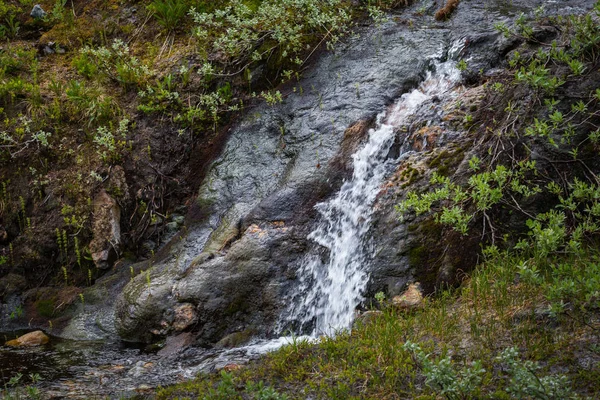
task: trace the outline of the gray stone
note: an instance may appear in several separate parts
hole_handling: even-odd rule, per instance
[[[140,360],[128,371],[128,375],[129,375],[135,378],[138,378],[148,373],[149,369],[153,367],[153,363]]]
[[[30,14],[31,17],[35,19],[40,19],[44,18],[47,14],[42,8],[39,4],[35,4]]]
[[[173,221],[166,224],[165,226],[168,232],[173,233],[177,232],[179,228],[180,225]]]
[[[181,215],[175,214],[173,214],[172,217],[172,221],[176,223],[178,225],[183,225],[185,221],[185,217]]]

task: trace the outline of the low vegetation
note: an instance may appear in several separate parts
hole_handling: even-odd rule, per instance
[[[493,398],[498,399],[527,398],[544,399],[594,398],[600,391],[600,371],[597,367],[599,352],[597,344],[598,312],[590,306],[582,309],[580,303],[575,303],[572,310],[558,314],[551,313],[546,287],[555,284],[553,278],[541,277],[535,283],[521,279],[520,260],[503,254],[484,263],[465,281],[460,289],[447,291],[427,299],[421,310],[410,312],[398,310],[384,300],[381,306],[382,313],[364,324],[359,322],[351,332],[341,332],[334,338],[322,337],[317,344],[299,341],[266,356],[262,360],[231,372],[204,376],[195,381],[167,388],[158,392],[159,399],[186,398],[222,399],[249,398],[297,399],[314,398],[343,399],[437,399]],[[259,383],[270,390],[274,397],[261,397],[248,388]],[[597,264],[598,254],[588,254],[589,260]],[[565,264],[573,261],[556,259]],[[588,266],[579,264],[576,269]]]

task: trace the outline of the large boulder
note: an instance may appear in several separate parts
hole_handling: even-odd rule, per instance
[[[277,318],[281,287],[288,279],[286,266],[300,256],[305,248],[285,224],[267,224],[261,228],[256,225],[249,226],[243,233],[241,238],[230,245],[229,251],[218,254],[203,254],[195,259],[182,276],[164,272],[158,273],[156,269],[142,274],[131,282],[117,305],[117,328],[122,338],[139,341],[151,341],[153,337],[163,336],[191,329],[199,330],[201,343],[215,343],[223,337],[244,327],[254,327],[257,332],[264,332]]]

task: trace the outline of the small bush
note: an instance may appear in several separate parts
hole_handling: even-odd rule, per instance
[[[79,59],[78,64],[91,63],[95,65],[98,71],[103,75],[119,83],[127,89],[143,85],[147,80],[151,74],[149,68],[143,64],[135,57],[131,56],[129,47],[126,43],[119,39],[115,39],[110,47],[102,47],[94,49],[88,46],[84,47],[80,53],[83,57]],[[84,71],[90,71],[92,67],[85,66]]]
[[[508,348],[497,357],[497,361],[501,362],[506,367],[507,377],[506,391],[511,394],[513,398],[522,399],[526,398],[539,399],[577,399],[580,397],[574,393],[570,387],[567,377],[562,375],[556,375],[538,376],[540,368],[539,364],[535,362],[527,360],[524,361],[518,358],[519,354],[517,348]]]

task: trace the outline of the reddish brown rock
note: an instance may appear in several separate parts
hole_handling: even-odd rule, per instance
[[[158,355],[162,357],[168,356],[176,354],[180,352],[193,343],[194,339],[193,335],[189,332],[185,332],[180,334],[176,336],[169,336],[166,340],[165,345],[162,349],[158,351]]]
[[[30,347],[43,345],[49,342],[49,337],[42,332],[43,331],[38,331],[40,330],[28,333],[16,339],[8,341],[4,344],[7,346],[14,347]]]
[[[94,203],[94,212],[93,239],[89,246],[93,261],[98,268],[103,269],[110,268],[119,255],[121,244],[120,217],[120,208],[116,201],[104,190],[96,196]]]
[[[181,331],[196,323],[198,318],[194,305],[187,303],[183,303],[175,308],[174,313],[175,311],[174,321],[172,326],[175,331]]]
[[[410,140],[413,149],[417,151],[430,150],[435,147],[436,142],[439,136],[443,133],[443,129],[439,126],[425,126],[420,129],[416,132],[411,135]]]
[[[241,365],[233,363],[223,366],[225,367],[221,368],[227,372],[230,372],[241,369],[242,367]]]
[[[392,300],[392,304],[398,308],[406,310],[410,310],[418,308],[422,305],[423,297],[419,283],[413,283],[408,286],[406,291],[400,296],[395,296]]]

